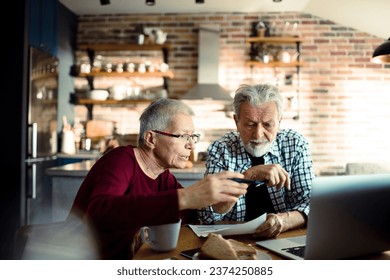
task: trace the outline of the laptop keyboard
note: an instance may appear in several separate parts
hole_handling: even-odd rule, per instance
[[[302,258],[304,258],[304,254],[305,246],[298,246],[294,247],[290,247],[281,249],[285,251],[287,252]]]

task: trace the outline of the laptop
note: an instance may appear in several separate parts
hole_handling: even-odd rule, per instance
[[[368,174],[366,175],[351,175],[318,177],[314,179],[306,235],[297,237],[288,238],[270,239],[256,242],[256,244],[288,259],[295,259],[299,260],[308,259],[333,260],[342,259],[361,258],[365,255],[382,252],[390,249],[390,174]]]

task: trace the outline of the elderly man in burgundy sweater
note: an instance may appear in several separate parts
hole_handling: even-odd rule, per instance
[[[82,183],[72,206],[71,214],[81,218],[90,224],[95,233],[101,259],[131,259],[134,253],[136,238],[140,227],[148,225],[155,225],[176,222],[180,217],[184,223],[197,222],[197,216],[196,209],[220,202],[234,202],[242,195],[246,193],[247,184],[237,183],[228,178],[244,178],[242,174],[234,172],[224,172],[208,176],[189,187],[183,188],[168,168],[184,168],[196,143],[199,139],[199,135],[194,133],[193,117],[194,113],[190,107],[181,101],[169,99],[160,99],[150,104],[141,115],[138,148],[132,145],[116,147],[101,157],[93,166]]]

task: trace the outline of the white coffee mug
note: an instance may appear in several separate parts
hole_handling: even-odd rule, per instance
[[[174,223],[142,227],[140,230],[141,237],[143,242],[149,243],[154,251],[163,252],[174,250],[176,248],[178,240],[181,224],[181,218],[178,222]]]

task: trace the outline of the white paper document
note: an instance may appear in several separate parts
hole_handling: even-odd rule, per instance
[[[229,224],[207,225],[188,225],[194,232],[198,237],[207,237],[208,233],[217,233],[223,235],[233,235],[250,234],[255,232],[256,228],[260,225],[265,222],[266,218],[266,213],[256,218],[247,222],[239,224]]]

